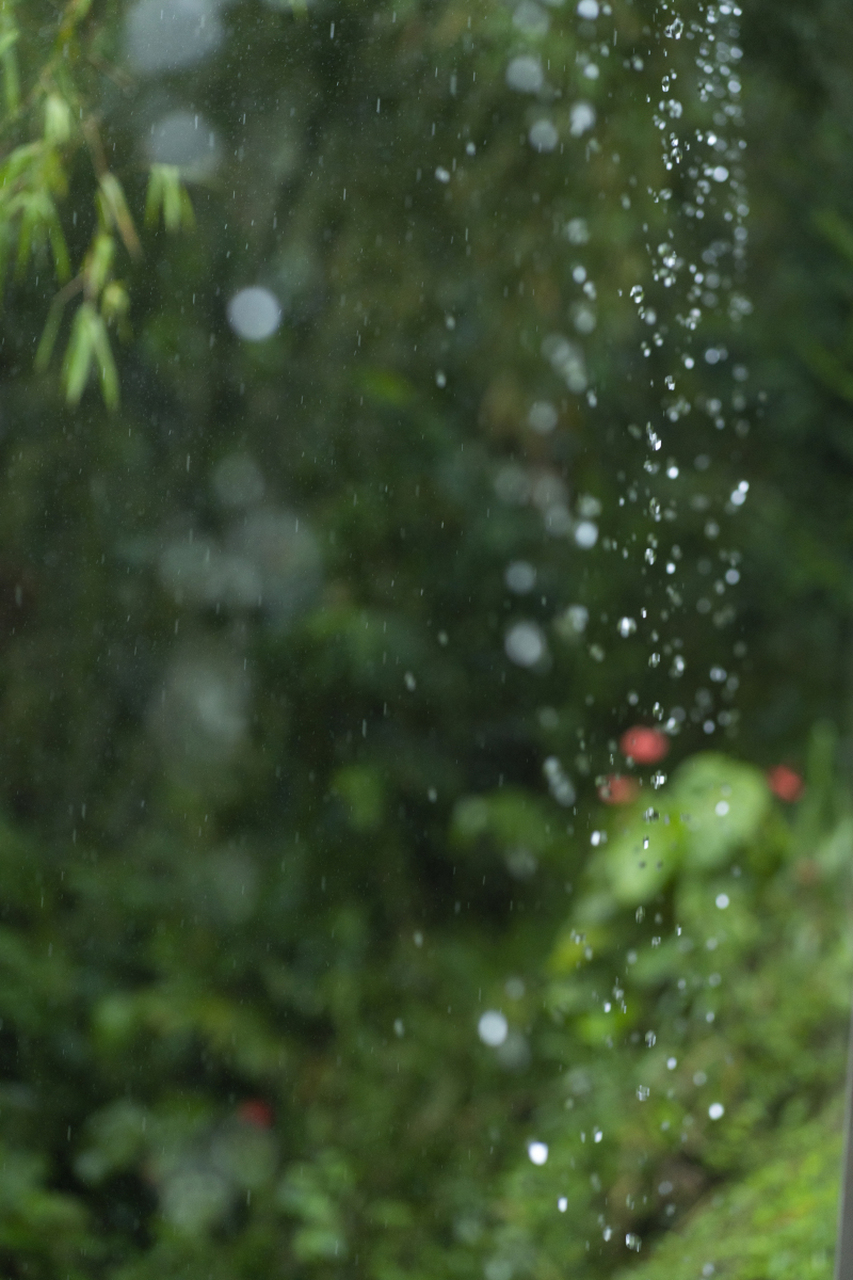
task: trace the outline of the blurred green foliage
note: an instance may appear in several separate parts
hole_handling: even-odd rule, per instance
[[[708,14],[688,6],[683,39],[663,35],[670,13],[624,0],[594,22],[570,6],[304,4],[7,0],[0,10],[3,87],[0,564],[0,1267],[12,1278],[316,1276],[541,1278],[712,1274],[760,1280],[830,1272],[851,959],[849,918],[850,426],[850,12],[839,0],[750,5],[739,62],[747,124],[704,91]],[[749,181],[749,257],[710,186],[702,220],[685,212],[694,179],[663,169],[659,137],[673,123]],[[262,342],[242,338],[229,306],[253,286],[275,295],[281,322]],[[690,286],[705,315],[695,345],[661,265],[673,247],[706,281]],[[626,760],[618,735],[636,721],[665,723],[672,758],[653,769]],[[770,793],[762,768],[785,758],[806,772],[805,797],[788,813]],[[506,82],[510,59],[531,58],[544,80],[534,95]],[[612,773],[634,784],[631,804],[601,806]],[[537,660],[512,661],[510,636],[520,624]],[[664,75],[679,87],[682,115],[657,103]],[[540,121],[551,121],[560,147],[533,144]],[[594,108],[595,131],[571,116],[578,99]],[[557,424],[543,432],[531,409],[546,402]],[[649,430],[671,423],[657,463]],[[712,8],[724,43],[732,5]],[[574,535],[596,521],[595,546]]]

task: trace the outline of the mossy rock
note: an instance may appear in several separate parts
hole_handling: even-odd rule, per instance
[[[621,1274],[624,1280],[697,1280],[711,1276],[716,1280],[831,1280],[836,1236],[842,1141],[842,1106],[835,1103],[817,1120],[796,1130],[768,1150],[767,1158],[753,1174],[701,1204],[682,1227],[665,1237],[646,1262]]]

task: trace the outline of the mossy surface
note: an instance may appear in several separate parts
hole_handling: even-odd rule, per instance
[[[620,1274],[620,1280],[697,1280],[711,1275],[719,1280],[831,1280],[833,1272],[842,1152],[843,1109],[840,1098],[816,1121],[780,1138],[766,1149],[762,1164],[740,1183],[712,1194],[697,1206],[684,1224],[665,1239],[645,1262]]]

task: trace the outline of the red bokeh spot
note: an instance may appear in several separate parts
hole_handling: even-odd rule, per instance
[[[598,796],[604,803],[612,805],[623,805],[632,803],[639,794],[639,786],[636,780],[630,777],[610,774],[598,788]]]
[[[635,726],[625,731],[620,740],[620,747],[625,756],[640,764],[653,764],[663,759],[668,753],[670,746],[669,738],[659,730],[645,726]]]
[[[769,787],[776,796],[787,803],[793,803],[800,799],[804,791],[804,783],[802,777],[792,769],[785,765],[777,765],[769,770],[766,776]]]
[[[273,1111],[270,1105],[262,1099],[253,1098],[244,1101],[239,1105],[237,1114],[240,1120],[259,1129],[269,1129],[273,1123]]]

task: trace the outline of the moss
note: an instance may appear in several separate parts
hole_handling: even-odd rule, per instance
[[[843,1107],[839,1099],[814,1121],[767,1144],[761,1164],[747,1179],[712,1195],[699,1204],[680,1228],[665,1238],[645,1263],[621,1274],[622,1280],[692,1280],[709,1275],[718,1280],[829,1280],[832,1274],[841,1164]]]

